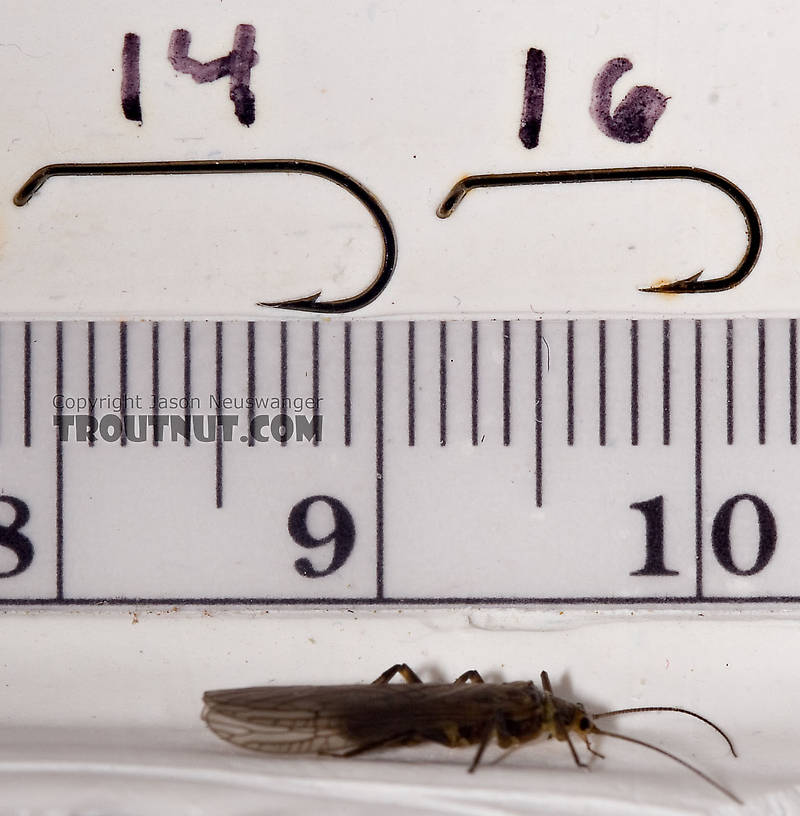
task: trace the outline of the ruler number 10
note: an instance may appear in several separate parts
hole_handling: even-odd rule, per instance
[[[768,505],[760,498],[752,494],[738,494],[724,502],[714,517],[712,527],[712,547],[715,557],[724,569],[735,575],[746,576],[757,574],[765,568],[775,553],[777,538],[777,530],[775,518]],[[660,495],[651,499],[631,504],[630,508],[642,512],[645,520],[645,562],[642,568],[629,574],[636,576],[666,576],[679,575],[678,571],[668,569],[665,564],[664,541],[664,497]],[[731,527],[733,511],[741,503],[749,503],[755,509],[758,529],[758,549],[753,565],[746,569],[738,566],[733,559],[731,539]]]
[[[294,566],[298,573],[304,577],[317,578],[329,575],[337,570],[346,562],[352,551],[355,539],[355,527],[353,517],[342,502],[335,498],[324,495],[315,495],[302,500],[293,507],[288,518],[288,530],[293,540],[303,548],[314,549],[333,543],[333,551],[330,562],[326,568],[321,570],[316,569],[309,558],[300,558],[295,561]],[[317,537],[309,531],[309,512],[316,503],[324,503],[329,507],[332,518],[332,529],[325,536]]]

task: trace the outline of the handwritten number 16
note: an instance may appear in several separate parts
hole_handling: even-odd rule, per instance
[[[642,143],[649,137],[656,123],[666,108],[668,98],[654,87],[637,85],[629,91],[612,114],[611,109],[613,87],[622,75],[633,68],[633,64],[627,58],[619,57],[608,61],[596,75],[592,87],[589,111],[591,117],[601,132],[610,138],[625,143]],[[546,71],[546,57],[543,51],[531,47],[528,52],[526,61],[522,117],[519,134],[522,144],[529,149],[538,146],[544,106]]]

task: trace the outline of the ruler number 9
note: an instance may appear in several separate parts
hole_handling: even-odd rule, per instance
[[[322,495],[315,495],[302,500],[293,507],[288,518],[288,531],[294,541],[302,547],[309,549],[314,549],[333,543],[333,553],[327,568],[320,570],[316,569],[309,558],[300,558],[295,561],[294,567],[301,576],[312,578],[328,576],[337,570],[346,562],[352,551],[355,539],[355,526],[352,516],[343,503],[333,497]],[[312,506],[320,502],[324,503],[329,507],[332,518],[332,530],[322,537],[315,537],[309,530],[309,512]]]
[[[767,566],[775,552],[777,540],[777,527],[774,515],[765,501],[753,494],[738,494],[724,502],[714,517],[712,527],[712,549],[717,560],[724,569],[735,575],[748,576],[759,573]],[[648,500],[631,504],[630,508],[641,512],[645,519],[645,563],[642,568],[629,574],[636,575],[662,576],[679,575],[678,571],[667,569],[664,560],[664,501],[662,495]],[[731,529],[733,510],[741,503],[748,503],[755,509],[758,532],[758,550],[752,566],[744,569],[735,563],[732,552]]]
[[[17,563],[12,569],[0,572],[0,578],[8,578],[21,573],[29,567],[33,560],[34,550],[31,541],[23,534],[19,532],[20,528],[26,524],[30,517],[29,509],[26,503],[18,498],[6,495],[0,495],[0,502],[10,505],[14,512],[14,518],[8,526],[0,525],[0,547],[11,550],[16,557]]]

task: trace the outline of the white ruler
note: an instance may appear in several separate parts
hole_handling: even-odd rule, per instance
[[[0,596],[3,604],[185,603],[300,604],[738,603],[800,600],[800,554],[793,541],[800,524],[794,491],[797,469],[797,325],[795,320],[578,320],[533,321],[345,321],[5,323],[0,327],[0,513]]]

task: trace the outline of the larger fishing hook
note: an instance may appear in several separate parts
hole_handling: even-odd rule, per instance
[[[382,261],[377,274],[366,288],[354,296],[331,301],[320,301],[321,291],[301,298],[272,302],[261,302],[256,305],[318,313],[340,313],[360,309],[376,299],[389,283],[396,263],[397,243],[393,227],[388,215],[376,197],[356,180],[336,168],[316,162],[286,159],[245,159],[241,160],[218,160],[97,163],[67,163],[47,165],[36,170],[14,196],[14,204],[23,207],[48,179],[59,176],[226,174],[247,173],[300,173],[318,176],[339,185],[356,198],[368,211],[375,221],[381,234],[384,249]]]
[[[639,289],[644,292],[681,293],[715,292],[729,289],[739,284],[749,275],[756,263],[762,246],[762,230],[760,220],[754,205],[742,190],[725,177],[704,169],[685,166],[662,166],[658,167],[639,167],[487,174],[467,176],[455,184],[438,209],[436,214],[441,218],[448,218],[471,189],[521,185],[676,179],[689,179],[708,184],[722,191],[735,202],[744,217],[747,235],[747,246],[744,254],[733,271],[722,277],[699,281],[702,270],[684,279]]]

